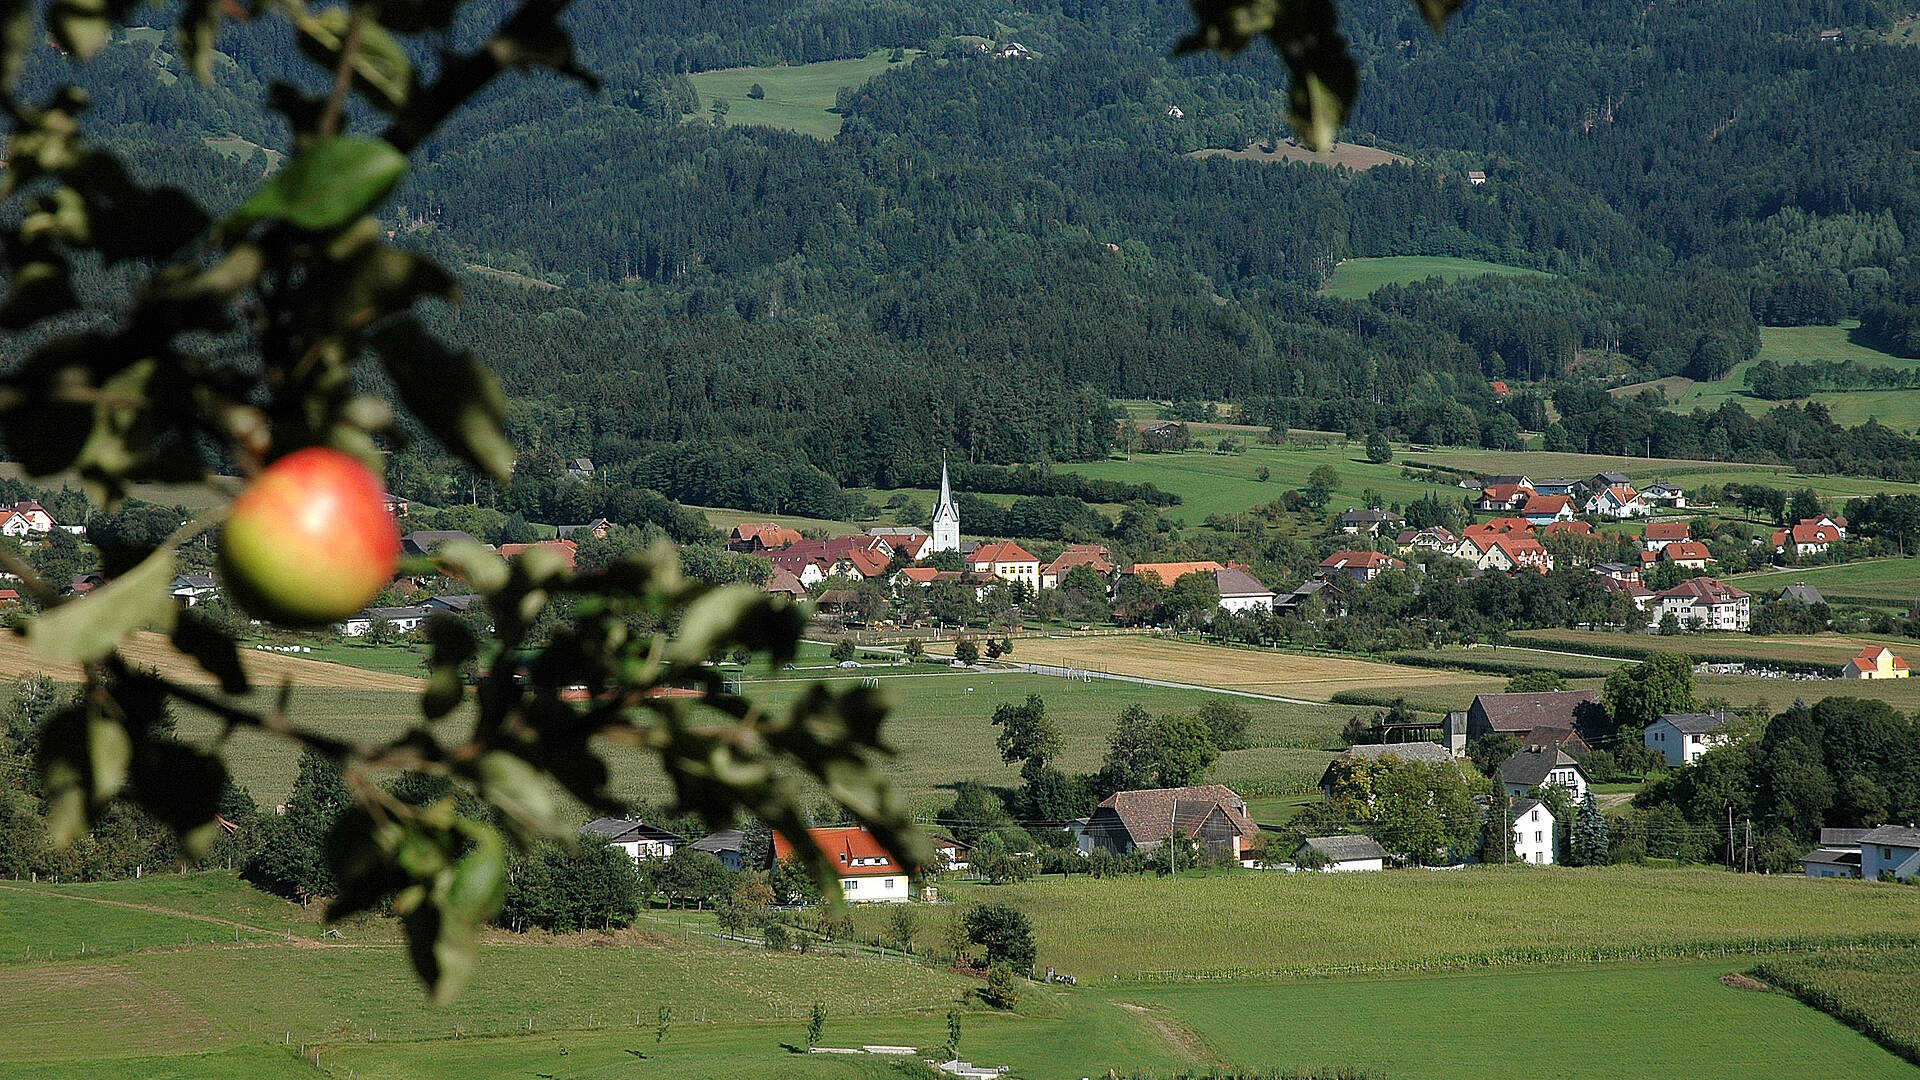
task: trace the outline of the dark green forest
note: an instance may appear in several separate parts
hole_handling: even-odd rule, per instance
[[[1718,379],[1758,350],[1760,325],[1862,320],[1861,336],[1899,354],[1919,355],[1920,50],[1881,43],[1896,10],[1872,0],[1559,5],[1536,0],[1473,4],[1439,37],[1402,0],[1354,0],[1342,6],[1365,86],[1346,136],[1413,160],[1366,171],[1186,156],[1285,138],[1285,72],[1269,51],[1173,58],[1169,47],[1191,23],[1182,3],[976,0],[627,5],[581,0],[568,16],[586,64],[606,78],[598,95],[552,80],[508,79],[429,141],[386,215],[389,229],[464,274],[465,303],[438,313],[435,330],[482,354],[513,395],[512,433],[526,455],[510,489],[480,483],[423,438],[394,460],[394,489],[428,503],[477,502],[534,520],[570,520],[624,506],[662,524],[674,513],[643,498],[833,517],[860,509],[846,487],[923,485],[942,455],[978,466],[1103,458],[1115,439],[1114,397],[1236,401],[1256,423],[1506,448],[1529,430],[1557,449],[1788,462],[1800,467],[1920,479],[1920,443],[1883,427],[1839,428],[1816,406],[1671,416],[1656,398],[1609,398],[1607,384],[1675,374]],[[290,42],[254,26],[228,26],[214,86],[186,77],[165,36],[132,33],[79,75],[95,92],[89,124],[145,170],[218,210],[238,204],[286,138],[248,105],[294,68]],[[838,100],[844,128],[833,141],[715,121],[686,74],[720,67],[807,63],[899,48],[924,50]],[[1390,286],[1359,302],[1316,293],[1342,258],[1442,254],[1504,262],[1553,274]],[[597,463],[603,491],[586,495],[558,481],[568,458]],[[1819,384],[1868,374],[1769,372],[1769,389]],[[1114,501],[1148,494],[1050,490],[1030,482],[1020,495]],[[57,55],[33,62],[30,85],[72,76]],[[1003,59],[974,46],[979,39],[1028,45],[1034,59]],[[1497,398],[1493,377],[1530,385]]]

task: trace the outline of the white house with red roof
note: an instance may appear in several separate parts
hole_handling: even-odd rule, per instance
[[[1437,525],[1418,530],[1404,530],[1396,535],[1396,545],[1403,554],[1421,551],[1450,556],[1455,554],[1461,539],[1443,526]]]
[[[56,527],[56,522],[40,503],[30,500],[15,503],[0,509],[0,534],[17,539],[32,536],[46,536]]]
[[[1041,586],[1039,559],[1015,543],[1007,542],[982,544],[967,556],[966,564],[971,573],[990,575],[1012,583],[1022,584],[1037,592]]]
[[[1681,626],[1694,629],[1733,631],[1747,631],[1750,625],[1750,596],[1745,592],[1708,577],[1698,577],[1682,583],[1674,588],[1656,594],[1648,609],[1651,618],[1649,626],[1656,629],[1667,614],[1675,615]]]
[[[1531,486],[1523,483],[1494,483],[1484,488],[1477,506],[1482,511],[1510,512],[1518,510],[1527,505],[1534,492]]]
[[[1691,540],[1690,523],[1685,521],[1658,521],[1646,523],[1643,532],[1642,545],[1646,551],[1658,552],[1670,544]]]
[[[877,538],[885,542],[892,551],[911,561],[918,561],[929,553],[929,546],[932,542],[932,536],[919,528],[877,527],[866,530],[868,536]]]
[[[1110,578],[1115,568],[1110,552],[1104,545],[1078,544],[1067,548],[1040,571],[1040,586],[1045,589],[1059,588],[1074,567],[1084,565],[1104,581]]]
[[[1129,574],[1169,587],[1180,578],[1193,573],[1215,573],[1225,568],[1221,563],[1209,560],[1200,561],[1136,563],[1128,570]]]
[[[1685,540],[1669,543],[1663,546],[1659,553],[1661,560],[1686,569],[1704,570],[1715,561],[1706,545],[1697,541]]]
[[[1825,553],[1831,545],[1845,539],[1845,527],[1829,517],[1803,519],[1789,528],[1774,532],[1771,539],[1776,553],[1784,553],[1790,545],[1796,556],[1807,556]]]
[[[1335,552],[1317,564],[1323,574],[1343,573],[1361,582],[1369,582],[1388,570],[1406,568],[1405,563],[1383,553],[1371,551],[1344,550]]]
[[[1869,680],[1900,679],[1910,677],[1909,666],[1904,659],[1892,653],[1890,649],[1883,646],[1878,648],[1867,648],[1860,654],[1850,659],[1842,670],[1841,677],[1846,679]]]
[[[1571,521],[1577,513],[1570,497],[1563,495],[1534,495],[1524,503],[1521,514],[1530,524],[1537,526],[1546,526],[1558,522]]]
[[[906,902],[910,900],[909,886],[910,868],[904,866],[864,828],[856,826],[809,828],[808,835],[834,864],[843,895],[849,903]],[[783,835],[775,831],[773,838],[773,855],[776,862],[783,861],[795,851],[794,845]]]
[[[1647,516],[1651,508],[1640,499],[1637,491],[1629,484],[1611,484],[1591,495],[1584,505],[1585,512],[1590,515],[1620,519]]]

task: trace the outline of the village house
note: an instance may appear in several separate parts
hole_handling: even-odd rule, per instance
[[[595,473],[595,466],[591,459],[583,457],[568,460],[566,467],[567,475],[572,478],[583,480],[592,478]]]
[[[1522,484],[1498,483],[1485,487],[1477,504],[1479,511],[1510,512],[1519,510],[1526,506],[1530,497],[1534,494],[1532,487]]]
[[[1572,520],[1570,521],[1556,521],[1546,526],[1543,535],[1547,537],[1552,537],[1564,535],[1593,536],[1597,534],[1592,524],[1582,520]]]
[[[967,568],[976,575],[990,575],[1038,591],[1040,587],[1040,565],[1038,559],[1013,542],[982,544],[966,557]]]
[[[1318,601],[1324,611],[1337,614],[1342,611],[1343,598],[1337,582],[1324,577],[1315,577],[1307,580],[1288,593],[1276,597],[1273,608],[1275,615],[1284,615],[1298,612],[1310,602]]]
[[[611,846],[618,847],[636,862],[645,859],[663,859],[671,857],[677,847],[685,842],[682,837],[635,819],[621,819],[601,817],[579,829],[582,836],[601,838]]]
[[[1849,660],[1840,673],[1843,679],[1870,680],[1900,679],[1909,677],[1910,673],[1908,663],[1889,649],[1883,646],[1878,648],[1869,648]]]
[[[1175,834],[1204,846],[1210,855],[1238,860],[1246,841],[1258,836],[1260,829],[1248,815],[1245,800],[1224,785],[1208,785],[1117,792],[1101,802],[1078,835],[1078,848],[1085,855],[1100,849],[1118,854],[1156,850]]]
[[[1730,744],[1731,739],[1725,728],[1736,718],[1723,712],[1705,713],[1665,714],[1647,726],[1643,734],[1643,743],[1647,748],[1663,755],[1669,768],[1675,768],[1691,764],[1710,749]]]
[[[1557,820],[1548,806],[1536,799],[1504,797],[1486,800],[1489,818],[1504,816],[1513,836],[1512,861],[1537,865],[1551,865],[1556,863],[1555,837]]]
[[[483,598],[477,594],[451,594],[442,596],[431,597],[423,601],[420,606],[433,610],[459,615],[484,605]]]
[[[1619,519],[1647,516],[1651,509],[1639,499],[1638,494],[1630,485],[1614,484],[1599,490],[1585,501],[1583,509],[1589,515]]]
[[[370,608],[348,618],[336,626],[340,635],[346,637],[360,637],[365,635],[376,622],[384,621],[400,634],[412,634],[429,618],[435,613],[434,609],[421,605],[410,606]]]
[[[767,593],[785,597],[794,601],[805,600],[808,595],[808,589],[795,574],[784,568],[775,566],[763,587]]]
[[[1622,584],[1641,582],[1641,570],[1636,566],[1624,563],[1607,562],[1597,564],[1591,568],[1591,572],[1600,577]]]
[[[970,869],[971,846],[947,836],[935,834],[928,837],[929,841],[937,858],[951,871],[964,872]]]
[[[1193,573],[1204,573],[1211,574],[1226,568],[1223,564],[1209,560],[1197,561],[1148,563],[1136,563],[1126,572],[1132,575],[1164,587],[1169,587],[1181,578]]]
[[[1401,514],[1379,509],[1350,509],[1337,517],[1337,523],[1342,533],[1349,535],[1365,534],[1371,536],[1377,535],[1384,527],[1394,532],[1405,522]]]
[[[1343,835],[1307,838],[1294,853],[1295,862],[1305,862],[1309,851],[1312,858],[1322,864],[1317,868],[1323,872],[1344,872],[1375,871],[1384,869],[1388,853],[1369,835]]]
[[[908,887],[910,868],[903,866],[864,828],[856,826],[810,828],[807,833],[834,865],[843,895],[849,903],[906,902],[911,899]],[[796,850],[786,837],[777,832],[773,836],[773,857],[776,863],[783,861]]]
[[[219,584],[217,579],[211,575],[203,574],[188,574],[177,576],[170,585],[170,594],[185,607],[192,607],[204,600],[215,598],[219,595]]]
[[[1532,487],[1537,495],[1552,495],[1575,496],[1583,486],[1583,481],[1571,478],[1548,478],[1532,482]]]
[[[402,535],[402,555],[414,557],[430,556],[439,548],[448,543],[457,542],[471,544],[479,544],[478,540],[466,532],[458,530],[421,530]]]
[[[1920,827],[1882,825],[1861,836],[1861,876],[1868,881],[1894,880],[1909,881],[1920,875]]]
[[[570,573],[576,568],[577,545],[573,540],[558,539],[521,544],[504,544],[500,546],[499,551],[502,557],[509,560],[516,558],[533,549],[543,549],[552,553]]]
[[[730,534],[726,545],[729,551],[756,553],[785,549],[804,540],[799,531],[770,522],[762,523],[743,523],[735,526]]]
[[[383,491],[382,496],[383,506],[388,514],[396,518],[403,518],[409,515],[411,503],[406,499],[391,492]]]
[[[555,527],[557,538],[578,540],[584,537],[605,540],[610,534],[613,524],[608,518],[601,517],[582,525],[559,525]]]
[[[1524,739],[1535,728],[1560,728],[1572,730],[1598,719],[1597,711],[1602,709],[1599,692],[1595,690],[1526,693],[1478,694],[1467,711],[1467,735],[1473,741],[1494,734],[1511,734]]]
[[[1671,589],[1656,594],[1647,609],[1651,617],[1649,628],[1657,629],[1664,616],[1672,613],[1683,628],[1711,630],[1747,631],[1750,625],[1750,597],[1747,593],[1706,576],[1689,580]]]
[[[1706,545],[1698,541],[1682,540],[1664,545],[1659,553],[1661,559],[1684,569],[1705,570],[1709,564],[1716,562]]]
[[[710,834],[687,845],[693,850],[714,855],[726,869],[737,871],[744,868],[744,832],[740,829],[728,829]]]
[[[1678,486],[1665,481],[1656,481],[1640,491],[1641,501],[1653,506],[1681,509],[1688,505],[1683,489]]]
[[[1691,540],[1690,521],[1651,521],[1644,526],[1642,540],[1644,550],[1657,553],[1672,544]]]
[[[932,541],[931,534],[916,528],[888,527],[877,527],[866,530],[866,535],[883,540],[893,552],[911,561],[918,561],[925,556]]]
[[[1823,594],[1814,586],[1803,582],[1800,582],[1782,589],[1775,599],[1782,601],[1793,601],[1810,607],[1826,604]]]
[[[1773,532],[1771,540],[1775,553],[1785,553],[1790,546],[1795,555],[1801,557],[1823,554],[1834,544],[1845,538],[1844,528],[1829,518],[1803,519],[1789,528]]]
[[[1531,525],[1544,527],[1559,522],[1571,522],[1577,512],[1569,496],[1559,495],[1536,495],[1524,502],[1522,515]]]
[[[39,502],[30,500],[15,503],[0,510],[0,534],[17,539],[44,537],[51,533],[56,526],[56,522],[48,511]]]
[[[1402,554],[1412,554],[1416,552],[1428,552],[1439,555],[1453,556],[1461,540],[1443,526],[1432,526],[1419,530],[1403,530],[1396,535],[1395,543]]]
[[[1557,785],[1567,789],[1576,801],[1583,797],[1590,786],[1590,782],[1577,760],[1558,747],[1526,746],[1501,763],[1496,770],[1497,776],[1507,795],[1519,797],[1536,788]]]
[[[1875,830],[1869,828],[1821,828],[1819,835],[1819,847],[1800,858],[1806,877],[1859,879],[1861,875],[1862,852],[1861,839]]]
[[[1084,565],[1105,583],[1112,577],[1115,567],[1109,550],[1103,545],[1077,544],[1069,547],[1040,570],[1040,583],[1042,589],[1055,589],[1061,586],[1074,567]]]
[[[1470,186],[1478,186],[1486,184],[1488,179],[1484,171],[1480,170],[1468,170],[1466,174],[1467,181]]]
[[[1219,609],[1231,614],[1249,611],[1272,612],[1276,594],[1244,568],[1229,566],[1213,572],[1219,597]]]
[[[1317,564],[1320,572],[1327,575],[1342,574],[1361,582],[1370,582],[1388,570],[1405,569],[1406,563],[1380,552],[1344,550],[1335,552]]]

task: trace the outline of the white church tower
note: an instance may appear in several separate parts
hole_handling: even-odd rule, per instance
[[[943,461],[939,500],[932,514],[932,538],[927,548],[928,553],[952,551],[957,552],[961,550],[960,533],[960,517],[957,507],[953,502],[947,466]]]

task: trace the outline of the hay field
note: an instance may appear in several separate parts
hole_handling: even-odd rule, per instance
[[[890,50],[877,50],[863,58],[769,67],[743,67],[691,73],[687,77],[701,97],[702,110],[692,118],[701,122],[713,115],[707,110],[716,99],[728,100],[729,110],[725,118],[728,125],[758,125],[780,128],[824,139],[832,139],[841,129],[842,119],[833,109],[839,88],[857,88],[888,69]],[[765,97],[757,99],[747,96],[755,83],[762,87]],[[919,54],[919,50],[908,50],[907,63]]]
[[[1468,277],[1491,274],[1534,277],[1554,276],[1538,270],[1471,259],[1439,256],[1404,256],[1380,258],[1353,258],[1340,261],[1321,292],[1345,299],[1363,299],[1384,285],[1413,283],[1435,277],[1449,281]]]
[[[1026,662],[1064,665],[1145,678],[1202,685],[1316,701],[1330,701],[1340,691],[1356,691],[1387,698],[1402,694],[1419,709],[1465,708],[1474,694],[1497,692],[1505,685],[1505,677],[1409,667],[1347,658],[1230,648],[1144,637],[1119,638],[1028,640],[1020,643],[1016,658]]]
[[[1818,588],[1831,602],[1853,600],[1877,601],[1895,605],[1920,604],[1920,558],[1880,558],[1857,562],[1807,567],[1795,567],[1730,576],[1724,580],[1750,592],[1773,592],[1792,584],[1805,582]]]

